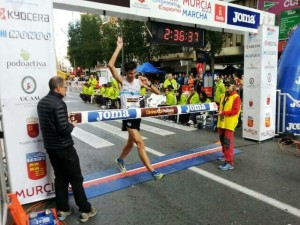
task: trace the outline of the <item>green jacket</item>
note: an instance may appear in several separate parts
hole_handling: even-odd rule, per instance
[[[82,87],[81,94],[88,94],[88,87],[84,85]]]
[[[141,87],[141,88],[140,92],[141,96],[145,96],[147,92],[147,89],[145,87]]]
[[[175,79],[172,79],[171,81],[168,79],[166,79],[163,84],[163,88],[165,89],[170,85],[172,85],[173,89],[172,92],[175,93],[175,92],[178,88],[178,85]]]
[[[169,92],[166,96],[166,104],[169,105],[176,105],[177,104],[176,97],[172,92]]]
[[[191,97],[188,104],[199,104],[200,102],[199,95],[196,91]]]
[[[120,93],[119,89],[117,89],[113,90],[113,92],[111,94],[110,98],[113,100],[117,99],[119,97],[119,93]]]
[[[217,84],[216,82],[215,90],[214,99],[215,102],[219,103],[220,101],[220,99],[221,95],[225,93],[225,87],[224,83],[220,80]]]
[[[184,94],[181,94],[178,104],[179,105],[186,105],[188,97]]]

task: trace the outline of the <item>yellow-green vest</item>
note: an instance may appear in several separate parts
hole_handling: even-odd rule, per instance
[[[222,116],[218,116],[218,118],[217,127],[234,131],[238,123],[239,114],[240,114],[240,109],[238,113],[238,114],[233,116],[225,116],[224,115],[224,119],[221,119]],[[228,111],[232,109],[232,107],[234,100],[240,95],[236,94],[230,95],[227,100],[225,104],[225,106],[223,106],[223,102],[225,97],[225,94],[222,94],[220,100],[219,111]]]

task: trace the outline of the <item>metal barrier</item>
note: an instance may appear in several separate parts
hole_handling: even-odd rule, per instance
[[[291,100],[296,106],[300,108],[300,105],[297,100],[292,97],[289,93],[282,93],[281,90],[276,90],[277,96],[277,124],[276,133],[274,134],[278,135],[284,132],[285,132],[285,126],[286,106],[286,102],[287,98]],[[300,134],[294,134],[296,135],[300,135]],[[283,112],[282,113],[282,114],[279,113]],[[282,105],[282,110],[281,108]],[[281,123],[281,127],[280,125]]]

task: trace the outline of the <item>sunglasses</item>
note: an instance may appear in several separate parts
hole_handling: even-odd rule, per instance
[[[232,85],[230,84],[226,84],[225,87],[230,87]]]

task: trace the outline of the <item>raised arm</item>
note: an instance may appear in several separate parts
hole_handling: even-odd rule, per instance
[[[116,48],[108,64],[108,66],[114,78],[118,83],[122,84],[122,78],[120,74],[117,71],[115,67],[115,63],[119,54],[123,47],[123,42],[122,37],[118,37],[117,44]]]
[[[160,95],[160,91],[145,77],[143,77],[139,79],[141,86],[146,88],[148,90],[155,94]]]

